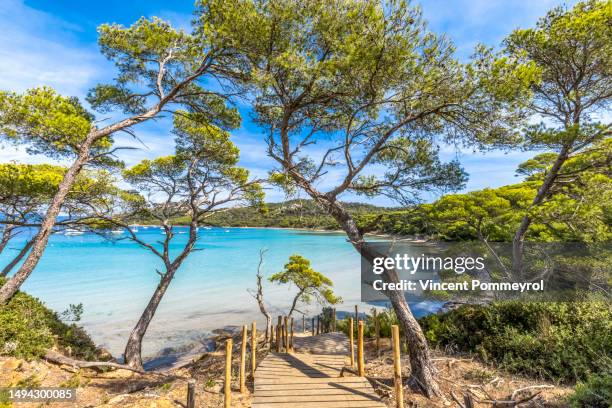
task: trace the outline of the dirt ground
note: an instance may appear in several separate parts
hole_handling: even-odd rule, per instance
[[[433,351],[433,360],[438,372],[438,378],[442,394],[441,397],[429,399],[407,386],[404,390],[405,407],[465,407],[465,395],[471,396],[475,407],[509,406],[524,407],[564,407],[564,398],[572,392],[572,388],[559,386],[547,382],[513,376],[488,367],[470,356],[449,355],[439,351]],[[377,355],[373,342],[368,342],[365,347],[366,373],[372,384],[390,408],[396,406],[393,389],[393,362],[389,339],[381,339],[381,354]],[[405,382],[410,366],[408,356],[402,354],[402,377]]]
[[[222,407],[224,398],[223,391],[225,359],[224,347],[220,346],[218,350],[207,354],[185,366],[166,373],[150,373],[143,375],[123,370],[100,371],[62,366],[41,361],[29,362],[13,358],[0,357],[0,387],[16,386],[27,387],[77,387],[77,401],[57,403],[27,403],[13,404],[14,408],[47,407],[61,408],[76,407],[100,407],[151,408],[184,407],[187,399],[187,379],[196,378],[196,407]],[[404,397],[406,407],[465,407],[464,396],[469,394],[476,407],[508,406],[525,407],[562,407],[564,397],[571,392],[570,388],[501,373],[467,356],[447,355],[441,352],[434,352],[434,362],[438,370],[442,397],[429,399],[405,386]],[[381,352],[378,356],[373,342],[366,342],[365,353],[367,377],[388,406],[395,407],[392,372],[393,362],[388,339],[381,339]],[[247,382],[248,390],[244,395],[240,395],[238,382],[239,352],[239,339],[235,338],[232,383],[232,406],[237,408],[250,407],[252,384],[250,378]],[[408,356],[403,356],[402,366],[404,379],[409,370]],[[258,362],[266,355],[265,347],[260,347]],[[0,408],[11,407],[0,402]]]

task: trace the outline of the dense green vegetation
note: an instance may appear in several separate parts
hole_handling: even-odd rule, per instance
[[[487,305],[465,305],[457,309],[441,314],[434,314],[421,318],[419,322],[431,345],[453,351],[476,354],[485,362],[512,373],[564,383],[578,383],[568,402],[573,407],[587,407],[602,408],[612,406],[612,345],[612,309],[609,303],[596,300],[575,303],[548,303],[498,302]],[[377,312],[381,337],[390,338],[391,326],[400,324],[392,308]],[[364,336],[372,338],[375,334],[373,311],[364,318]],[[348,318],[337,321],[337,328],[348,335]]]
[[[492,303],[486,306],[478,305],[466,305],[444,314],[429,315],[420,321],[430,344],[448,349],[478,354],[483,360],[511,372],[549,380],[569,383],[587,379],[591,374],[610,375],[612,371],[612,342],[610,336],[612,332],[612,310],[607,302],[594,301],[559,303],[527,303],[512,301]]]
[[[0,305],[0,355],[5,355],[28,359],[39,358],[50,348],[56,347],[77,358],[84,359],[93,359],[97,354],[97,350],[94,344],[85,331],[74,323],[68,324],[62,321],[57,313],[50,310],[39,300],[23,292],[19,292],[5,305]],[[4,283],[4,279],[0,277],[0,284]]]
[[[296,228],[311,228],[332,230],[340,228],[338,223],[322,209],[311,200],[295,199],[280,203],[268,203],[264,211],[259,207],[243,207],[220,211],[207,218],[207,222],[213,225],[239,227],[273,227]],[[382,214],[389,209],[363,203],[343,203],[347,210],[356,215],[365,217],[372,214]],[[178,223],[186,223],[190,220],[186,217],[177,218]]]
[[[584,382],[578,383],[575,389],[575,393],[571,395],[568,401],[572,408],[582,408],[586,407],[591,408],[608,408],[612,406],[612,375],[592,375]]]

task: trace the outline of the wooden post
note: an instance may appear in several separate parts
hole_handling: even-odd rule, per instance
[[[195,379],[190,379],[188,380],[187,399],[186,408],[195,408],[195,387],[196,383]]]
[[[358,305],[355,305],[355,322],[358,322],[359,320],[359,318]]]
[[[315,319],[313,316],[312,318],[311,321],[312,319],[311,326],[312,336],[315,336],[316,332],[315,334]]]
[[[353,332],[354,334],[353,327],[353,318],[349,318],[349,342],[350,364],[351,368],[354,367],[355,363],[354,358],[354,337]]]
[[[380,356],[380,328],[379,317],[375,308],[373,314],[375,329],[375,344],[377,355],[378,356]]]
[[[302,319],[303,333],[306,333],[305,319],[305,315],[302,315]]]
[[[358,324],[358,375],[363,378],[365,375],[364,350],[364,338],[363,340],[364,332],[364,328],[363,321],[359,321]]]
[[[464,394],[464,404],[465,408],[474,408],[474,404],[473,397],[469,394],[465,393],[467,394]]]
[[[289,346],[290,349],[293,350],[293,344],[294,326],[294,319],[295,318],[291,317],[290,331]]]
[[[272,324],[270,328],[270,350],[272,347],[273,342],[274,344],[274,336],[275,328],[273,324]]]
[[[332,311],[332,331],[336,332],[336,308],[333,308]]]
[[[287,316],[284,316],[284,342],[285,352],[288,353],[289,351],[289,333],[288,335],[289,327],[289,320]]]
[[[242,334],[241,350],[240,365],[239,374],[240,394],[244,394],[246,390],[246,350],[248,339],[248,328],[244,324]]]
[[[280,325],[277,325],[276,328],[276,352],[279,353],[280,351],[280,344],[281,340]]]
[[[401,367],[400,352],[400,342],[399,327],[396,325],[392,325],[391,329],[392,333],[392,343],[394,363],[394,377],[396,404],[396,408],[404,408],[403,394],[402,373]]]
[[[320,315],[317,315],[317,330],[316,332],[318,336],[320,333]]]
[[[225,373],[224,396],[224,408],[231,408],[231,371],[232,355],[233,341],[230,337],[226,342],[226,362]]]
[[[283,346],[283,341],[282,320],[282,316],[278,316],[278,325],[279,329],[277,333],[278,335],[280,332],[280,336],[277,335],[277,342],[278,344],[277,351],[279,351],[279,353]]]
[[[254,321],[252,322],[251,335],[251,375],[253,379],[254,379],[256,368],[256,362],[257,340],[257,335],[256,322]]]

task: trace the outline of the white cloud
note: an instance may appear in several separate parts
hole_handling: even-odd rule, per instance
[[[82,97],[102,74],[104,66],[108,64],[97,51],[95,44],[81,45],[75,38],[75,31],[79,31],[79,27],[27,6],[20,0],[6,0],[0,3],[0,24],[4,38],[0,43],[0,89],[8,89],[16,91],[22,91],[27,88],[43,85],[51,86],[63,94]]]
[[[469,57],[477,43],[484,43],[490,46],[498,46],[503,38],[516,28],[526,28],[531,26],[550,9],[558,5],[565,4],[572,5],[576,0],[563,1],[559,0],[511,0],[420,0],[421,5],[425,19],[429,22],[431,28],[438,33],[446,32],[453,41],[457,47],[457,54],[463,58]]]

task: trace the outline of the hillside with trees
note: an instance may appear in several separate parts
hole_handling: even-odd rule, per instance
[[[228,209],[219,211],[207,218],[207,222],[211,225],[218,226],[245,227],[270,227],[293,228],[306,228],[332,230],[340,228],[338,223],[313,201],[306,199],[294,199],[279,203],[267,203],[264,209],[260,207],[250,206]],[[364,217],[375,214],[383,214],[391,211],[391,209],[363,203],[350,203],[342,203],[350,213]],[[180,223],[188,223],[188,218],[182,217],[176,220]]]

